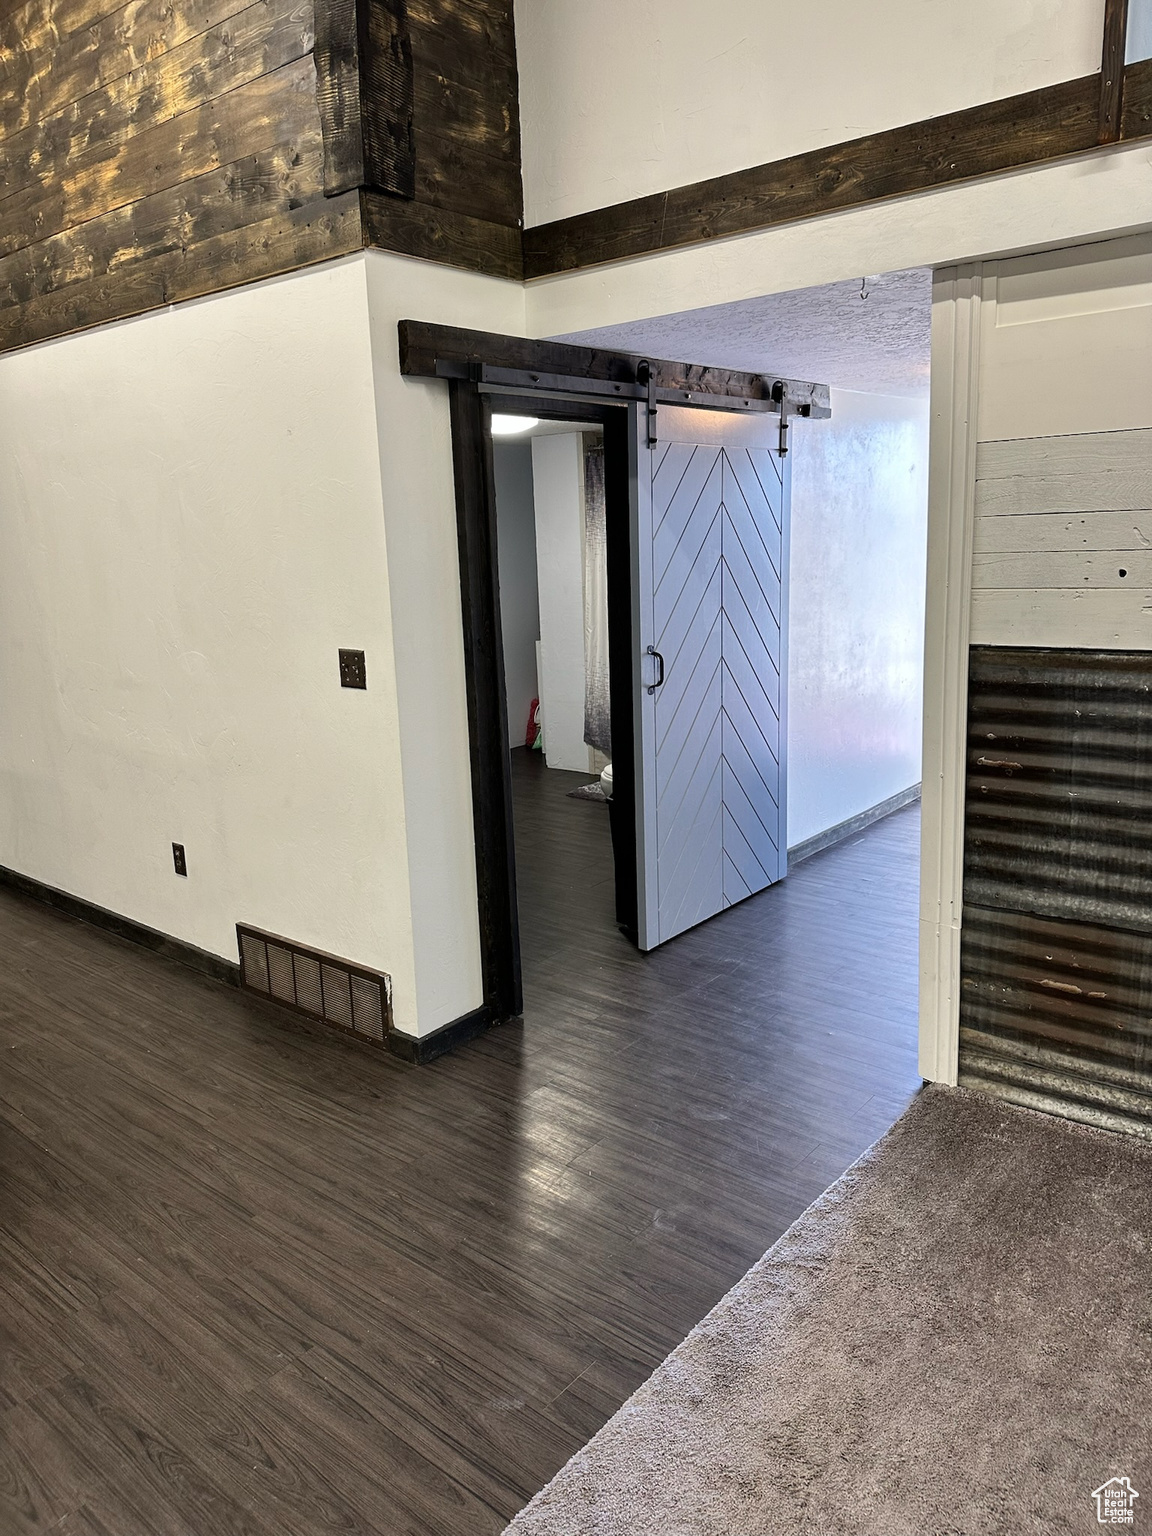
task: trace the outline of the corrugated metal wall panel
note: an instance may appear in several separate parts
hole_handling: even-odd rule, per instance
[[[1075,1118],[1152,1136],[1152,653],[974,647],[971,655],[963,918],[960,1082]]]

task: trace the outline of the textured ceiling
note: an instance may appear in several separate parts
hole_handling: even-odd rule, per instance
[[[850,390],[900,395],[927,395],[929,382],[931,271],[915,269],[783,293],[567,335],[565,341],[611,346],[670,359],[802,378]]]

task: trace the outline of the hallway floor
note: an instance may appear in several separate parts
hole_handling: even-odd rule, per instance
[[[15,896],[0,894],[0,1531],[71,1536],[494,1534],[588,1437],[818,1193],[895,1119],[915,1089],[917,807],[801,864],[785,882],[645,958],[614,930],[606,807],[564,796],[582,776],[558,774],[517,753],[516,800],[526,987],[526,1015],[425,1068],[410,1068]]]

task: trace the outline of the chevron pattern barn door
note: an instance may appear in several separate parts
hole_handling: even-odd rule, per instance
[[[785,873],[783,738],[783,621],[786,488],[778,457],[766,448],[669,442],[651,448],[650,555],[640,561],[641,632],[650,669],[646,674],[642,835],[648,926],[641,947],[651,948],[767,886]]]

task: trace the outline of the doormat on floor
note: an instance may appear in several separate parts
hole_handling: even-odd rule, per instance
[[[1152,1148],[1134,1139],[1073,1124],[966,1090],[931,1087],[923,1091],[889,1133],[806,1212],[509,1527],[509,1536],[787,1536],[810,1530],[837,1536],[921,1536],[944,1533],[1052,1536],[1093,1531],[1119,1513],[1152,1522],[1152,1270]]]
[[[604,803],[608,803],[607,798],[599,781],[579,786],[567,792],[567,797]]]

